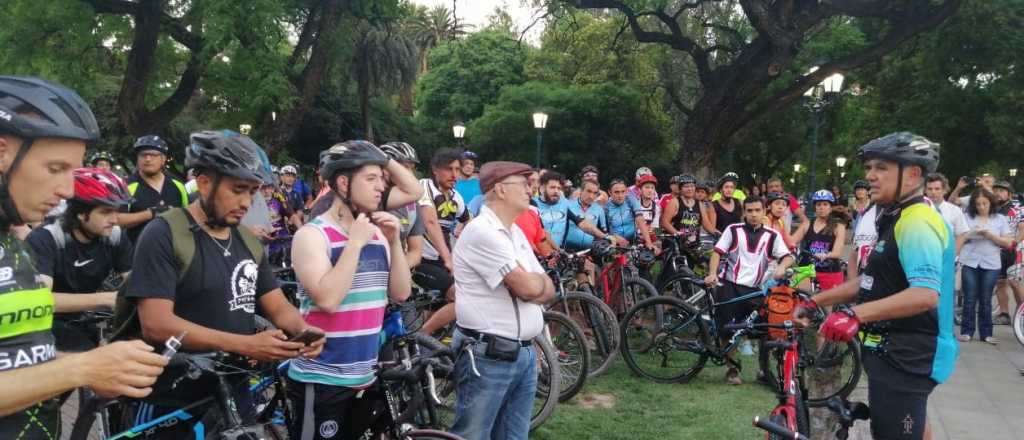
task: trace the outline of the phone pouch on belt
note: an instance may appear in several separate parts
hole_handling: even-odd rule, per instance
[[[487,335],[486,342],[485,356],[492,359],[511,362],[515,362],[518,358],[519,352],[522,346],[519,341],[507,338],[500,337],[492,335]]]

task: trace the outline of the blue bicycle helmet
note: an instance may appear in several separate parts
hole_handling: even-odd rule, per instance
[[[836,200],[832,192],[825,190],[820,190],[815,192],[812,196],[812,203],[823,202],[828,202],[832,204],[836,204]]]

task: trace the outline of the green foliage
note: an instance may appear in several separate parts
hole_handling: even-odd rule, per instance
[[[499,159],[515,160],[533,164],[535,158],[535,132],[531,115],[536,110],[542,110],[549,115],[548,124],[543,134],[544,165],[554,164],[560,170],[575,173],[586,163],[597,165],[606,177],[631,175],[633,169],[641,165],[668,164],[674,152],[667,148],[665,127],[670,123],[665,115],[645,107],[642,94],[637,90],[608,83],[589,85],[570,86],[541,82],[529,82],[522,85],[506,87],[493,106],[488,106],[484,114],[467,127],[467,133],[473,133],[471,147],[486,160]]]

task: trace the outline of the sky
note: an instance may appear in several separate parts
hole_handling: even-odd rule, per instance
[[[478,29],[487,23],[487,17],[498,7],[504,6],[515,22],[520,32],[532,23],[541,12],[529,6],[522,0],[454,0],[456,15],[459,21],[474,25],[474,29]],[[442,5],[451,10],[453,6],[453,0],[411,0],[412,3],[431,7]],[[525,40],[534,44],[538,44],[540,32],[543,28],[543,22],[538,22],[527,34]]]

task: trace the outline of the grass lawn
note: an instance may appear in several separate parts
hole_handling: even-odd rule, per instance
[[[753,381],[757,366],[756,357],[740,356],[744,367],[742,374],[745,384],[740,386],[729,386],[724,383],[725,368],[709,363],[692,382],[684,384],[659,384],[634,376],[621,359],[605,374],[595,379],[589,379],[581,393],[570,401],[557,406],[551,418],[531,434],[531,438],[544,440],[567,439],[745,439],[764,439],[764,432],[750,426],[754,415],[767,415],[776,403],[775,395],[766,387]],[[586,408],[580,402],[589,395],[611,396],[613,402],[610,409],[598,407]]]

